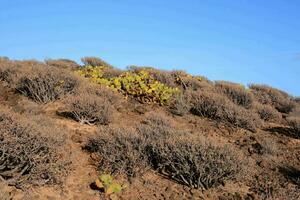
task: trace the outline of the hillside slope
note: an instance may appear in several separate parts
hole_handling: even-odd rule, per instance
[[[126,71],[115,68],[99,58],[84,57],[82,66],[70,60],[64,59],[40,61],[30,60],[18,61],[0,57],[0,200],[17,199],[188,199],[215,199],[224,200],[247,199],[300,199],[300,100],[282,91],[265,85],[252,84],[247,87],[226,81],[211,81],[201,76],[193,76],[181,71],[163,71],[148,67],[131,66]]]

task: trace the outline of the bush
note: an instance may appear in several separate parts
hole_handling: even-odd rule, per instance
[[[209,92],[205,92],[197,91],[192,94],[192,107],[191,109],[192,113],[199,116],[206,117],[216,120],[226,122],[238,127],[247,129],[251,131],[255,131],[261,124],[261,120],[260,120],[258,115],[249,111],[244,108],[234,104],[226,97],[216,93]]]
[[[233,179],[239,171],[239,165],[236,159],[233,155],[232,152],[225,148],[220,148],[202,140],[184,137],[183,138],[169,139],[159,142],[159,141],[154,144],[150,144],[147,148],[151,163],[155,169],[174,180],[189,187],[194,188],[208,189],[222,184],[227,180]]]
[[[16,63],[12,61],[2,59],[4,60],[0,60],[0,81],[4,81],[5,83],[11,87],[15,87],[14,86],[16,82],[16,79],[18,75],[18,68]]]
[[[47,65],[56,67],[61,68],[74,69],[79,68],[77,67],[81,66],[74,61],[67,59],[49,59],[45,60],[45,62]]]
[[[137,135],[133,132],[129,132],[125,130],[113,128],[111,129],[105,129],[96,137],[89,140],[85,147],[86,150],[90,153],[94,153],[101,158],[100,162],[97,162],[97,166],[101,172],[112,174],[118,174],[125,175],[129,178],[135,177],[143,173],[147,168],[147,160],[146,156],[143,152],[143,146],[144,148],[143,140]]]
[[[288,120],[287,121],[288,123],[294,131],[297,136],[300,137],[300,118],[298,117],[290,117],[286,119]]]
[[[61,98],[62,96],[73,92],[79,83],[79,79],[75,76],[71,75],[66,71],[53,68],[49,68],[40,66],[41,67],[35,67],[23,74],[19,81],[16,89],[22,94],[35,101],[41,103],[47,103]]]
[[[242,106],[246,108],[250,108],[253,102],[253,98],[252,94],[245,89],[242,85],[224,81],[219,81],[215,83],[215,88],[216,86],[217,90],[223,93],[236,104]]]
[[[179,71],[175,70],[177,71],[172,71],[171,74],[174,78],[176,84],[180,86],[183,90],[196,90],[204,88],[207,89],[212,89],[213,86],[212,85],[210,81],[206,78],[202,76],[194,76],[190,75],[183,71]]]
[[[84,57],[82,58],[81,59],[81,60],[84,64],[86,66],[91,66],[95,67],[99,66],[112,68],[114,67],[100,58],[96,57]]]
[[[62,179],[65,176],[67,164],[67,159],[63,157],[60,147],[64,142],[64,139],[56,136],[55,138],[50,136],[57,130],[52,126],[46,126],[40,127],[35,124],[32,119],[25,119],[9,110],[5,109],[0,109],[0,116],[0,177],[10,184],[18,187],[22,187],[28,184],[40,185],[49,184],[58,184]]]
[[[160,105],[168,104],[172,96],[178,92],[178,88],[171,88],[157,81],[145,71],[140,71],[136,73],[134,72],[126,72],[117,77],[111,78],[103,78],[103,72],[105,69],[105,67],[85,67],[77,72],[84,77],[91,79],[90,80],[95,83],[105,85],[121,93],[126,96],[130,96],[136,99],[142,103],[147,103],[152,102],[162,104]]]
[[[278,111],[284,113],[288,113],[292,111],[295,106],[295,104],[287,93],[277,89],[271,87],[266,85],[262,85],[252,84],[249,86],[252,92],[255,96],[258,101],[263,104],[268,104],[275,107]]]
[[[259,114],[260,118],[264,120],[265,121],[269,121],[278,122],[280,121],[282,117],[281,115],[276,109],[269,105],[265,104],[255,103],[254,106],[253,105],[255,111]]]
[[[111,122],[112,118],[112,108],[109,103],[107,99],[98,97],[98,96],[92,94],[86,93],[82,93],[75,96],[69,96],[65,101],[66,109],[67,110],[62,113],[64,114],[83,124],[88,124],[90,125],[95,124],[106,125]]]
[[[169,108],[170,112],[176,115],[182,116],[188,113],[189,113],[190,109],[191,109],[190,100],[190,96],[186,91],[185,93],[181,93],[177,95],[176,96],[171,103]]]
[[[83,93],[87,93],[93,95],[95,95],[100,98],[105,99],[112,105],[116,107],[120,105],[118,105],[122,100],[123,96],[121,95],[117,92],[106,86],[95,84],[88,82],[83,82],[75,93],[75,95],[80,95]]]

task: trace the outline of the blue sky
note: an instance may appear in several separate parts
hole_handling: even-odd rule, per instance
[[[183,69],[190,73],[203,75],[213,80],[227,80],[245,84],[252,83],[265,83],[284,90],[293,95],[300,96],[300,0],[184,0],[84,0],[51,0],[47,1],[35,0],[0,0],[0,55],[9,57],[13,59],[28,59],[33,58],[42,60],[46,58],[68,58],[78,61],[84,56],[99,56],[117,67],[124,68],[130,64],[152,66],[164,69]]]

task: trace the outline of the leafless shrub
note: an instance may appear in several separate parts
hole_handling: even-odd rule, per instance
[[[153,167],[172,179],[180,183],[188,186],[194,188],[208,189],[222,184],[227,180],[233,179],[239,171],[239,165],[237,160],[229,149],[217,147],[203,140],[192,138],[183,137],[181,138],[173,138],[150,144],[147,149],[150,161]]]
[[[106,99],[110,104],[116,107],[118,107],[123,98],[123,96],[119,93],[114,91],[110,88],[102,85],[96,84],[91,83],[88,81],[83,80],[83,82],[77,90],[75,95],[79,95],[83,93],[87,93],[92,95],[96,95],[98,97]]]
[[[211,82],[206,78],[202,76],[192,76],[183,71],[177,70],[175,70],[171,72],[171,74],[176,84],[180,86],[183,90],[192,90],[196,91],[196,90],[205,88],[206,89],[213,90],[213,86]]]
[[[57,131],[52,127],[45,126],[41,127],[37,126],[31,119],[25,119],[9,110],[5,109],[0,109],[0,116],[0,179],[4,179],[8,184],[20,187],[24,187],[28,184],[40,185],[49,184],[56,184],[63,180],[66,172],[67,162],[62,160],[68,160],[59,152],[61,151],[60,147],[64,142],[63,138],[51,137],[51,134]]]
[[[268,104],[273,106],[280,112],[284,113],[288,113],[292,111],[295,106],[295,104],[292,100],[290,96],[285,92],[269,86],[265,85],[262,85],[252,84],[249,86],[252,92],[255,96],[258,101],[263,104]]]
[[[287,121],[288,123],[291,127],[297,136],[300,137],[300,118],[298,117],[290,117],[286,119],[288,120]]]
[[[82,64],[83,62],[85,66],[92,66],[96,67],[97,66],[101,66],[113,68],[114,67],[100,58],[96,57],[83,57],[82,59],[81,57]]]
[[[66,108],[65,109],[64,114],[83,124],[87,124],[91,125],[94,124],[98,124],[105,125],[111,122],[112,118],[112,108],[107,100],[108,99],[101,98],[95,95],[94,95],[87,93],[83,93],[75,96],[69,96],[65,101]]]
[[[47,65],[56,67],[61,68],[66,68],[72,70],[73,70],[79,67],[80,65],[74,61],[67,59],[48,59],[46,60],[45,61],[45,62]]]
[[[253,102],[253,97],[252,93],[251,93],[244,88],[244,86],[237,84],[229,82],[223,81],[217,81],[215,84],[215,88],[216,86],[217,90],[223,93],[236,104],[242,106],[246,108],[250,108]]]
[[[144,145],[143,139],[134,132],[126,131],[128,130],[114,128],[110,129],[105,128],[98,136],[89,140],[85,147],[86,150],[91,153],[94,153],[102,159],[96,163],[100,171],[108,173],[125,175],[129,178],[135,177],[143,173],[147,168],[147,160],[146,156],[143,152]]]
[[[69,93],[72,93],[79,84],[79,80],[76,76],[69,73],[63,70],[59,70],[55,68],[39,67],[35,67],[23,74],[18,83],[17,87],[17,91],[33,100],[37,102],[44,103],[48,103],[48,102],[56,100]]]
[[[255,131],[261,124],[261,120],[260,120],[258,115],[254,113],[250,112],[244,108],[234,104],[230,101],[226,97],[216,93],[209,92],[205,92],[197,91],[192,94],[192,107],[191,111],[196,115],[213,119],[220,121],[227,122],[235,126],[247,129],[251,131]]]
[[[13,61],[4,59],[0,61],[0,81],[2,81],[4,82],[11,87],[14,87],[18,74],[18,68],[17,64]]]
[[[188,113],[189,113],[190,109],[191,109],[190,100],[190,96],[186,91],[185,93],[181,93],[174,98],[170,105],[170,109],[169,107],[170,112],[176,115],[182,116]]]
[[[253,106],[255,111],[259,114],[260,118],[266,121],[280,122],[278,121],[280,121],[282,117],[280,113],[274,108],[271,106],[267,104],[265,104],[255,103]]]

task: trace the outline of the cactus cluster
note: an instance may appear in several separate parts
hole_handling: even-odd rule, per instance
[[[81,69],[77,71],[80,75],[90,79],[92,82],[105,85],[125,95],[126,97],[129,96],[133,97],[143,103],[158,103],[162,105],[168,104],[173,95],[179,92],[179,89],[170,87],[158,81],[145,70],[142,70],[137,72],[129,71],[125,72],[120,75],[116,77],[107,78],[103,77],[103,72],[108,67],[100,66],[94,67],[90,66],[86,66]]]

